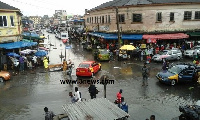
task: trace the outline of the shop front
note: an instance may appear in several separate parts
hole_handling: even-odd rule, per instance
[[[185,40],[189,38],[189,35],[182,33],[174,33],[170,34],[163,34],[147,35],[148,34],[143,35],[143,39],[145,39],[147,44],[151,44],[151,45],[153,44],[160,47],[163,46],[166,48],[173,48],[171,47],[177,48],[181,48],[182,45],[185,44]]]

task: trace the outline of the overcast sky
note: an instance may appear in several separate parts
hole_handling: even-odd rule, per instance
[[[55,12],[55,10],[66,10],[68,15],[83,15],[86,8],[87,9],[91,9],[101,4],[112,0],[0,0],[1,1],[8,4],[21,10],[22,14],[26,16],[36,16],[36,15],[40,16],[47,15],[52,16]]]

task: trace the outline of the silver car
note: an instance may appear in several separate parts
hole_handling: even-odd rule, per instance
[[[159,62],[166,60],[178,60],[182,59],[182,52],[178,49],[174,49],[170,50],[164,50],[159,52],[159,54],[154,55],[152,58],[153,61],[161,61]]]
[[[189,49],[184,51],[184,56],[187,57],[193,57],[193,54],[196,48],[198,54],[200,54],[200,46],[196,46],[192,49]]]

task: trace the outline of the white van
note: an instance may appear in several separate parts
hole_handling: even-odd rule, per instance
[[[68,32],[61,32],[61,40],[65,39],[66,40],[70,39],[68,37]]]

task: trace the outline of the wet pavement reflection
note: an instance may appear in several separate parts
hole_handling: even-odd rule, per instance
[[[148,65],[151,69],[151,73],[148,82],[149,82],[149,86],[142,87],[142,83],[141,68],[143,64],[141,61],[128,60],[126,61],[112,61],[100,62],[102,65],[102,70],[95,75],[94,79],[99,79],[103,75],[108,75],[111,79],[116,80],[114,84],[107,85],[107,99],[114,102],[117,93],[119,89],[123,89],[122,95],[129,106],[129,114],[131,115],[130,120],[143,120],[154,114],[157,120],[177,120],[180,113],[178,109],[179,105],[193,104],[200,98],[199,89],[200,91],[200,86],[196,84],[192,83],[188,84],[179,84],[175,86],[170,86],[163,84],[159,83],[155,76],[161,69],[162,63],[152,63]],[[36,72],[34,73],[27,72],[23,74],[16,76],[12,76],[11,80],[4,83],[0,83],[0,119],[11,120],[13,119],[18,120],[35,120],[44,119],[44,113],[43,108],[46,107],[53,111],[57,114],[64,113],[62,109],[63,104],[70,103],[70,99],[68,95],[70,91],[74,91],[74,87],[78,86],[83,98],[90,99],[88,90],[89,84],[61,84],[59,80],[64,80],[69,79],[76,80],[75,69],[79,64],[81,62],[87,60],[94,60],[93,56],[91,51],[83,50],[82,45],[72,42],[72,49],[66,49],[66,60],[70,59],[74,62],[75,66],[72,72],[72,77],[70,78],[66,73],[62,71],[52,72],[44,72],[43,67],[37,68]],[[45,38],[45,42],[53,43],[54,46],[48,47],[50,48],[49,55],[50,60],[50,64],[57,64],[61,63],[63,59],[58,56],[62,54],[65,56],[65,44],[63,44],[61,40],[56,39],[54,34],[49,34],[49,40]],[[97,83],[97,87],[100,92],[96,97],[103,97],[103,85]],[[182,62],[191,62],[190,58],[179,61]],[[84,79],[91,79],[89,78],[81,78]],[[46,36],[49,33],[45,33]]]

